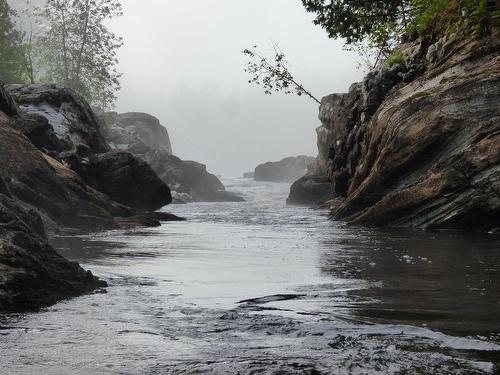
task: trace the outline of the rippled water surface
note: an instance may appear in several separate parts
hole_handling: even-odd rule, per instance
[[[247,203],[201,203],[168,207],[169,211],[187,217],[186,223],[168,223],[156,229],[106,232],[96,235],[54,239],[53,244],[66,256],[80,262],[109,283],[107,290],[64,302],[35,314],[0,316],[0,374],[400,374],[466,374],[497,373],[500,362],[500,239],[494,236],[465,234],[367,230],[329,221],[325,211],[285,205],[288,185],[258,183],[247,180],[226,181],[228,189],[240,192],[247,198]]]

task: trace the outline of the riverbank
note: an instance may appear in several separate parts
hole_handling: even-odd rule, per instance
[[[285,205],[289,186],[285,184],[261,183],[245,180],[224,181],[230,190],[243,194],[247,202],[231,203],[196,203],[169,207],[175,214],[190,218],[188,223],[169,223],[157,228],[118,230],[85,236],[59,237],[52,242],[66,257],[92,269],[110,283],[106,294],[93,294],[62,302],[37,314],[2,316],[0,350],[4,355],[3,368],[10,374],[36,373],[57,374],[61,372],[123,374],[152,373],[185,373],[232,374],[237,372],[346,373],[394,374],[400,371],[429,373],[476,374],[493,373],[495,363],[500,363],[500,345],[498,292],[500,263],[495,236],[413,231],[386,231],[358,228],[330,221],[327,211]]]

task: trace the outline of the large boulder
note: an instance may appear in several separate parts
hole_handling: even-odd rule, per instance
[[[83,144],[89,147],[95,153],[101,153],[110,151],[109,146],[100,132],[98,122],[96,117],[90,106],[77,94],[72,89],[65,87],[59,87],[49,84],[43,85],[9,85],[5,86],[7,92],[11,95],[21,111],[29,114],[33,114],[45,117],[55,133],[68,150],[73,148],[76,144]]]
[[[243,201],[243,198],[226,191],[224,186],[220,180],[214,175],[207,172],[205,165],[192,161],[184,161],[179,158],[164,151],[150,151],[142,157],[149,163],[162,180],[166,182],[176,194],[181,201],[202,201],[217,202],[221,201],[238,202]]]
[[[107,113],[108,121],[111,125],[106,136],[107,139],[112,148],[118,150],[125,150],[137,154],[143,154],[151,150],[156,150],[165,151],[172,155],[172,147],[167,129],[161,125],[159,120],[155,117],[146,113],[134,112],[120,114],[114,113]]]
[[[333,198],[332,185],[328,178],[323,175],[306,175],[293,183],[290,189],[290,193],[287,202],[288,204],[305,205],[309,205],[313,206],[327,201],[332,198]]]
[[[438,47],[428,48],[428,41],[418,41],[402,48],[408,63],[403,67],[384,68],[368,76],[362,83],[353,85],[349,93],[331,95],[322,100],[320,111],[321,126],[318,130],[319,159],[315,167],[332,183],[332,190],[336,198],[331,211],[335,218],[366,225],[490,231],[500,227],[500,50],[500,34],[497,29],[489,39],[465,39],[451,35],[437,42]],[[436,50],[431,55],[425,51]]]
[[[85,180],[89,185],[106,194],[114,200],[118,202],[137,209],[144,210],[156,210],[172,202],[171,192],[169,188],[158,176],[152,169],[149,164],[127,152],[112,152],[91,156],[86,167]]]
[[[284,182],[292,182],[305,175],[308,169],[308,165],[315,162],[316,158],[302,155],[301,156],[285,158],[277,162],[269,162],[260,165],[255,168],[254,179],[257,181]]]

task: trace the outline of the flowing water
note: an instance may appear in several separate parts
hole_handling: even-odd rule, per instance
[[[59,303],[38,313],[0,316],[0,374],[340,374],[468,374],[497,373],[500,362],[500,238],[490,235],[368,230],[329,221],[327,212],[285,205],[288,185],[259,183],[247,180],[226,181],[228,189],[243,193],[247,203],[200,203],[167,207],[169,211],[187,217],[189,222],[166,224],[159,228],[108,232],[85,236],[54,238],[53,243],[65,256],[80,262],[109,283],[107,290]]]

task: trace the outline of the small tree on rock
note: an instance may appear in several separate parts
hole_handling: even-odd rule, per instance
[[[245,71],[251,75],[249,83],[259,85],[264,88],[265,93],[269,95],[276,91],[288,94],[294,94],[300,96],[304,95],[319,103],[321,103],[316,97],[294,78],[288,67],[288,62],[285,55],[276,44],[273,44],[274,52],[274,57],[268,58],[261,53],[255,45],[250,49],[245,49],[242,53],[250,59],[246,66]]]

